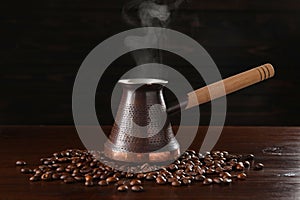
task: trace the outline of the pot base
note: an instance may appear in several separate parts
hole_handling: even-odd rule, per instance
[[[179,145],[174,137],[174,141],[172,141],[163,148],[156,151],[143,153],[131,152],[126,151],[119,148],[109,140],[104,144],[104,152],[105,156],[111,159],[121,161],[128,162],[141,163],[146,162],[150,163],[161,162],[171,161],[177,159],[180,155],[180,150]]]

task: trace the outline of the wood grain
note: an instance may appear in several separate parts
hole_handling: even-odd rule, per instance
[[[88,188],[80,184],[69,185],[56,182],[28,182],[28,176],[19,173],[20,168],[15,166],[15,161],[21,159],[26,160],[30,166],[38,162],[39,158],[49,156],[54,152],[68,148],[84,148],[77,135],[74,127],[68,126],[0,126],[1,161],[0,176],[0,199],[105,199],[200,199],[286,199],[298,199],[300,186],[300,172],[299,168],[300,156],[300,127],[225,127],[215,149],[227,150],[231,152],[245,154],[252,153],[256,155],[256,162],[264,162],[265,168],[261,171],[249,170],[247,180],[243,181],[234,182],[229,186],[221,186],[217,185],[207,186],[196,184],[186,187],[175,188],[167,186],[158,186],[153,183],[146,182],[144,186],[146,191],[142,193],[136,193],[130,192],[124,193],[120,193],[115,190],[114,186],[102,187],[97,186]],[[197,136],[192,144],[192,148],[197,150],[208,127],[199,127]],[[110,127],[103,127],[106,132],[109,132]],[[189,133],[189,127],[185,127],[187,135]]]
[[[266,64],[261,66],[260,66],[244,72],[235,75],[224,79],[224,80],[219,81],[206,86],[196,90],[188,93],[188,100],[187,105],[185,109],[188,109],[208,102],[219,98],[245,88],[252,85],[270,78],[274,76],[275,72],[273,66],[270,64]]]

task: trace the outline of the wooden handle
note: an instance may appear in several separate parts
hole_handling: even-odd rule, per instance
[[[263,65],[244,72],[238,74],[217,82],[201,88],[189,93],[188,94],[188,100],[186,108],[187,109],[210,101],[234,92],[254,84],[269,78],[273,77],[275,73],[273,66],[270,64],[265,64]]]

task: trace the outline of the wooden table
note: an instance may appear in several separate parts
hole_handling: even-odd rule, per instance
[[[15,166],[15,160],[23,159],[32,164],[36,164],[41,157],[49,156],[54,152],[68,148],[84,148],[78,137],[74,127],[70,126],[0,126],[1,155],[0,182],[0,199],[115,199],[228,199],[300,199],[300,127],[225,127],[220,139],[214,149],[226,150],[232,152],[245,154],[252,153],[256,155],[256,160],[264,163],[265,167],[262,171],[249,170],[247,180],[243,181],[235,181],[230,185],[216,185],[204,186],[200,183],[196,183],[190,186],[186,186],[175,188],[167,185],[163,186],[159,186],[154,183],[146,182],[144,185],[145,191],[141,193],[134,193],[130,191],[123,193],[116,191],[113,186],[103,187],[98,186],[90,187],[85,187],[80,184],[76,184],[70,185],[59,182],[29,182],[27,175],[20,174],[20,167]],[[207,127],[199,127],[199,134],[204,133]],[[109,130],[109,126],[104,129]],[[192,144],[196,146],[197,142]]]

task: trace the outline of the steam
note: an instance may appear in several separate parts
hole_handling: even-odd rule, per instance
[[[141,21],[141,25],[144,26],[156,26],[155,19],[159,20],[156,22],[161,23],[160,26],[165,26],[168,19],[169,19],[170,13],[167,5],[159,5],[151,1],[145,1],[141,3],[139,7],[139,17]]]
[[[123,16],[126,22],[131,25],[139,27],[167,27],[170,21],[171,12],[179,7],[179,5],[185,0],[178,0],[170,4],[160,4],[155,0],[133,0],[128,2],[123,9]],[[144,36],[130,36],[126,37],[124,42],[126,46],[130,49],[142,49],[146,46],[153,45],[160,47],[164,38],[164,34],[163,31],[155,31],[152,29],[148,29]],[[137,65],[140,65],[148,63],[162,63],[162,54],[160,50],[156,49],[144,49],[132,53]],[[162,72],[154,71],[148,68],[147,68],[141,70],[133,76],[145,77],[145,76],[157,78],[162,75]]]

